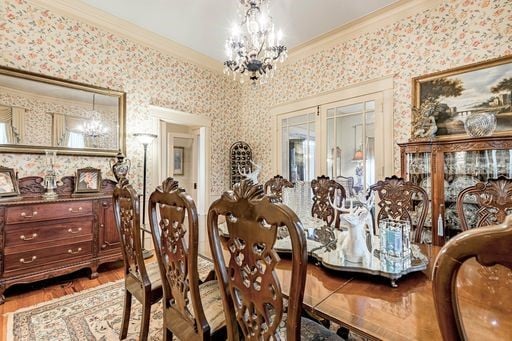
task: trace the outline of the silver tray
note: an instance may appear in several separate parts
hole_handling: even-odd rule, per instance
[[[308,255],[315,259],[319,264],[327,268],[338,271],[361,273],[385,277],[390,279],[390,283],[392,287],[398,287],[396,281],[403,276],[413,272],[422,271],[427,268],[429,261],[426,255],[422,253],[418,245],[411,245],[411,256],[405,259],[397,259],[381,255],[380,250],[376,249],[372,249],[371,245],[380,245],[378,236],[373,236],[371,241],[367,242],[371,257],[362,263],[353,263],[343,259],[342,255],[338,247],[337,241],[346,231],[343,232],[333,228],[323,226],[319,228],[312,228],[306,229]],[[288,236],[279,231],[277,239],[274,248],[278,253],[287,254],[291,254],[291,243]],[[220,224],[219,228],[221,236],[228,237],[227,229],[225,224]]]

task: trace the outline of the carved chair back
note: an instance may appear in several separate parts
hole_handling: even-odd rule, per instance
[[[457,275],[463,263],[468,259],[475,258],[482,265],[487,267],[500,264],[512,270],[512,254],[509,249],[512,244],[512,216],[508,216],[503,224],[465,231],[451,239],[441,250],[435,262],[433,274],[433,294],[438,321],[441,331],[444,340],[467,340],[464,330],[457,301],[456,288]],[[496,285],[500,285],[501,281],[495,281]],[[487,336],[492,340],[492,335]]]
[[[465,231],[471,228],[497,224],[502,223],[507,215],[512,214],[512,180],[502,176],[497,179],[490,179],[486,182],[481,182],[476,184],[461,191],[458,196],[456,204],[457,211],[460,221],[462,230]],[[469,217],[465,210],[465,205],[477,205],[476,217],[474,217]],[[470,223],[471,218],[475,223]]]
[[[195,204],[191,196],[178,186],[178,182],[169,177],[152,193],[149,199],[149,206],[150,224],[157,258],[161,275],[164,297],[163,304],[166,324],[179,339],[192,336],[202,339],[208,339],[210,335],[210,329],[204,313],[199,290],[198,259],[198,217]]]
[[[354,178],[352,177],[336,176],[335,181],[342,185],[344,187],[346,195],[349,197],[351,197],[355,196],[354,185]]]
[[[116,187],[113,192],[114,208],[114,213],[116,224],[120,237],[124,262],[125,274],[125,278],[131,276],[141,282],[146,286],[150,287],[151,283],[148,276],[142,253],[140,222],[140,211],[137,193],[129,183],[127,179],[123,179]]]
[[[337,206],[341,205],[342,201],[346,198],[346,192],[342,185],[334,180],[332,180],[328,177],[322,175],[311,181],[311,186],[313,194],[313,203],[311,212],[312,216],[324,220],[329,227],[334,221],[336,227],[339,227],[339,212],[334,209],[329,202],[333,202]]]
[[[230,340],[260,340],[279,339],[277,332],[285,311],[284,301],[279,280],[274,269],[280,260],[274,248],[278,228],[287,228],[292,245],[292,271],[290,279],[290,291],[287,311],[286,330],[287,340],[300,340],[301,322],[300,315],[304,291],[307,261],[306,239],[302,225],[295,213],[285,205],[281,203],[273,196],[265,196],[262,185],[254,185],[251,181],[243,180],[234,186],[233,191],[226,192],[211,205],[208,215],[208,233],[217,275],[220,284],[226,318],[228,336]],[[222,242],[219,235],[218,216],[225,216],[229,235],[225,242],[229,255],[223,256]],[[239,336],[239,328],[243,334]]]
[[[377,227],[382,219],[388,219],[409,221],[411,228],[414,232],[413,241],[417,243],[421,242],[423,229],[428,210],[429,201],[428,200],[428,195],[424,189],[413,183],[393,175],[392,177],[387,177],[383,180],[379,181],[370,187],[370,191],[375,191],[378,195],[378,199],[374,200],[378,203],[379,211],[377,215]]]
[[[283,192],[283,188],[292,188],[294,187],[293,183],[279,175],[277,175],[267,181],[264,185],[264,189],[265,193],[270,193],[276,196],[282,201],[283,195],[282,190]]]

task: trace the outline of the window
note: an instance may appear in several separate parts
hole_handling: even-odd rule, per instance
[[[68,135],[67,147],[76,148],[85,148],[85,142],[84,135],[81,133],[74,132],[69,130]]]
[[[7,124],[5,123],[0,123],[0,144],[8,144],[7,128]]]

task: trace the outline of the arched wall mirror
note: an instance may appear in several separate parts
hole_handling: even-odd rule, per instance
[[[4,67],[0,67],[0,152],[43,153],[47,149],[55,150],[61,154],[112,156],[120,151],[125,153],[125,109],[126,93],[88,85]]]

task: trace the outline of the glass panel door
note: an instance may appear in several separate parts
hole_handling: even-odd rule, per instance
[[[445,176],[444,181],[444,190],[446,213],[445,212],[447,238],[461,232],[460,221],[456,209],[456,203],[459,193],[464,189],[480,182],[485,182],[492,178],[497,178],[503,176],[508,178],[512,177],[512,150],[483,150],[479,151],[465,151],[444,153]],[[467,198],[463,204],[463,208],[467,222],[470,228],[476,227],[477,222],[477,213],[478,207],[474,198]]]
[[[353,190],[356,193],[368,187],[376,181],[375,148],[375,114],[376,100],[371,100],[365,101],[363,100],[358,102],[349,104],[328,107],[326,111],[327,129],[327,134],[326,142],[327,150],[326,163],[327,175],[332,178],[340,177],[352,179],[349,183],[354,183]]]
[[[311,181],[315,176],[315,143],[316,139],[315,126],[315,112],[299,114],[289,116],[280,120],[281,140],[281,168],[283,175],[293,182],[302,181]]]

